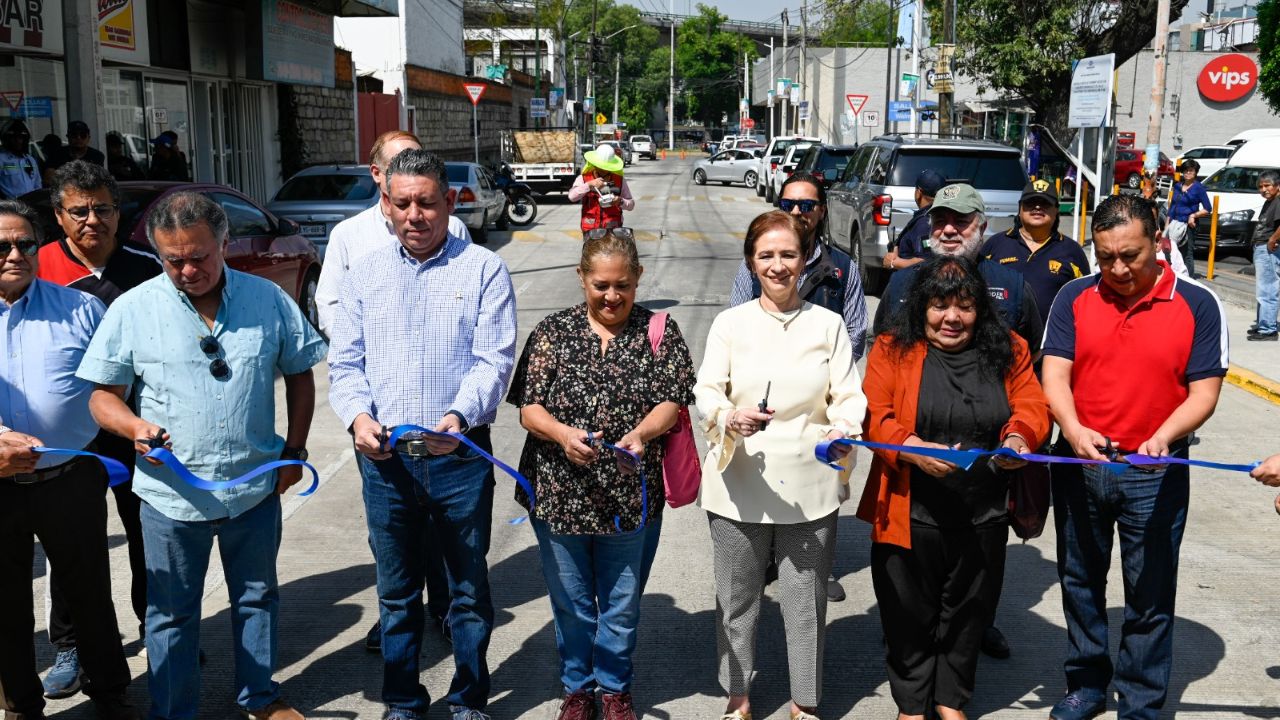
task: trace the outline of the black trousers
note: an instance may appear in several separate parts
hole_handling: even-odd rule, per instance
[[[0,575],[12,584],[0,593],[0,680],[7,704],[19,713],[39,714],[45,705],[42,685],[35,666],[34,611],[31,585],[21,580],[31,576],[35,537],[39,539],[51,564],[52,576],[61,586],[76,630],[82,665],[90,682],[84,691],[92,697],[117,693],[131,682],[120,640],[111,591],[106,539],[105,473],[96,461],[78,461],[73,472],[43,482],[21,486],[0,479]]]
[[[131,440],[104,431],[100,432],[94,442],[96,452],[121,462],[130,472],[130,481],[110,489],[114,495],[117,512],[125,531],[131,576],[130,595],[132,609],[140,625],[144,622],[146,610],[146,572],[140,516],[141,500],[132,492],[132,478],[137,456]],[[50,585],[51,601],[48,632],[50,641],[58,650],[68,650],[76,647],[76,636],[65,594],[56,580],[51,578]]]
[[[911,715],[925,714],[934,704],[961,710],[972,696],[982,633],[992,623],[1002,584],[1008,531],[1007,522],[975,528],[951,529],[914,525],[911,529],[912,549],[876,542],[871,551],[872,576],[886,642],[886,655],[891,691],[900,712]]]

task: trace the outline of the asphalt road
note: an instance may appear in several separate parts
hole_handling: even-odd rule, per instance
[[[1242,475],[1197,471],[1180,577],[1174,676],[1166,713],[1191,718],[1280,717],[1280,605],[1273,590],[1280,522],[1272,508],[1273,493]],[[310,717],[379,718],[380,661],[363,650],[363,637],[377,612],[359,481],[348,438],[324,400],[328,389],[320,368],[318,408],[309,448],[324,484],[311,498],[289,497],[279,566],[282,586],[281,643],[277,676],[286,697]],[[645,272],[638,289],[641,304],[674,314],[697,362],[712,318],[725,306],[747,223],[768,206],[745,187],[694,186],[689,178],[693,159],[641,162],[626,171],[639,205],[626,220],[637,231]],[[718,717],[724,706],[716,675],[711,547],[704,513],[691,506],[666,515],[661,547],[642,611],[635,699],[644,717],[687,720]],[[489,562],[498,623],[488,655],[493,675],[493,718],[555,718],[559,693],[554,631],[531,529],[508,521],[521,517],[509,480],[500,477]],[[1061,667],[1066,641],[1055,568],[1053,527],[1039,540],[1009,546],[1005,589],[998,620],[1014,647],[1012,660],[981,660],[971,717],[1042,718],[1065,690]],[[868,570],[869,531],[847,503],[841,514],[836,568],[849,597],[829,609],[822,718],[894,717],[883,661],[878,613]],[[507,261],[516,287],[522,338],[541,317],[582,300],[574,270],[580,249],[577,206],[547,198],[534,227],[511,233],[490,233],[490,246]],[[1233,387],[1226,387],[1217,414],[1201,432],[1196,454],[1207,459],[1243,461],[1265,457],[1280,448],[1276,406]],[[215,556],[207,585],[203,645],[210,657],[203,674],[200,718],[234,717],[228,607]],[[787,718],[786,648],[778,606],[769,597],[763,611],[753,701],[758,720]],[[110,542],[117,610],[129,653],[137,653],[136,623],[127,614],[127,566],[119,522],[112,520]],[[447,644],[431,634],[424,648],[422,681],[437,700],[446,691],[453,668]],[[494,434],[497,455],[514,462],[524,439],[512,408],[503,407]],[[51,703],[49,711],[69,719],[94,717],[83,695]],[[1272,346],[1247,348],[1250,369],[1279,378]],[[146,708],[145,660],[135,655],[129,660],[136,679],[130,693]],[[1109,596],[1113,626],[1118,634],[1122,602],[1120,578],[1113,574]],[[53,661],[38,608],[38,661],[42,670]],[[1231,308],[1233,339],[1241,346],[1248,312]],[[44,563],[37,558],[35,593],[44,593]],[[864,456],[853,486],[857,498],[868,464]],[[436,701],[430,717],[447,718],[447,708]]]

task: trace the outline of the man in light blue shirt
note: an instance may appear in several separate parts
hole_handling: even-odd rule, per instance
[[[105,477],[101,465],[92,460],[45,454],[37,461],[29,454],[14,472],[0,477],[0,577],[14,585],[0,592],[0,682],[14,713],[27,718],[43,718],[44,690],[34,665],[32,588],[20,579],[30,578],[34,538],[38,538],[50,561],[53,577],[64,590],[79,633],[80,658],[88,684],[85,689],[103,720],[136,720],[138,715],[124,696],[131,677],[122,649],[110,586],[106,528]],[[7,443],[24,438],[30,448],[38,445],[75,450],[89,448],[98,430],[88,410],[93,385],[75,376],[75,370],[106,310],[101,301],[78,291],[37,279],[40,222],[35,212],[19,201],[0,201],[0,414],[10,426],[0,430]]]
[[[151,438],[162,440],[197,477],[216,482],[231,480],[277,458],[306,460],[305,446],[314,408],[314,383],[311,367],[322,359],[327,348],[293,301],[274,283],[224,267],[228,220],[221,207],[198,192],[179,192],[162,198],[147,216],[147,235],[161,259],[165,273],[130,290],[111,305],[77,373],[98,385],[89,406],[103,428],[134,441],[138,453],[148,452]],[[199,695],[198,636],[201,597],[213,539],[217,536],[231,602],[239,705],[243,714],[254,719],[289,720],[302,717],[282,700],[272,674],[276,660],[278,593],[276,558],[281,530],[280,494],[303,477],[301,467],[288,467],[226,490],[206,491],[187,484],[165,466],[143,463],[136,470],[133,489],[144,502],[141,514],[148,578],[146,630],[153,718],[194,718]],[[288,422],[286,439],[275,433],[274,375],[277,371],[284,375]],[[138,395],[138,415],[124,401],[131,386]]]
[[[490,678],[485,657],[494,619],[485,557],[489,545],[494,482],[493,467],[458,441],[433,438],[400,441],[394,448],[385,446],[381,428],[411,423],[462,434],[491,453],[488,424],[494,421],[514,365],[516,318],[514,294],[508,270],[498,256],[448,233],[447,222],[455,200],[442,160],[424,150],[404,150],[390,162],[381,198],[382,210],[394,226],[399,242],[373,251],[347,273],[334,319],[330,357],[330,402],[345,427],[352,431],[363,481],[367,520],[375,556],[382,632],[384,720],[417,720],[426,715],[430,700],[419,679],[419,656],[424,624],[422,601],[424,542],[428,515],[443,549],[453,599],[448,617],[457,669],[447,697],[453,720],[485,720]]]

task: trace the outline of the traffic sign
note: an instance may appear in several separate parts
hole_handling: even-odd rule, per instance
[[[1108,119],[1114,79],[1115,54],[1109,54],[1081,59],[1073,69],[1068,114],[1068,128],[1096,128],[1104,125]]]
[[[912,103],[907,99],[902,101],[891,101],[889,109],[889,120],[893,122],[906,122],[910,121],[912,108]]]
[[[24,97],[24,91],[18,90],[16,91],[0,91],[0,97],[9,107],[11,111],[16,111],[21,104]]]
[[[870,97],[863,94],[846,94],[846,98],[855,116],[860,114],[864,106]]]
[[[606,124],[608,122],[608,118],[601,113],[597,113],[595,116],[595,124],[600,125]]]
[[[548,117],[547,98],[530,98],[530,118],[544,118]]]
[[[748,130],[754,129],[756,124],[753,118],[747,118],[742,121],[741,126]]]
[[[487,86],[483,84],[473,83],[464,83],[464,86],[473,104],[473,106],[478,104],[485,91]]]
[[[859,114],[860,116],[861,125],[865,127],[878,127],[880,124],[880,115],[879,111],[868,110]]]

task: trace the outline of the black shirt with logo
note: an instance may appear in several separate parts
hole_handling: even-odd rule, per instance
[[[1042,322],[1046,322],[1053,300],[1061,288],[1074,279],[1089,274],[1089,263],[1081,247],[1055,230],[1044,244],[1033,253],[1025,242],[1018,228],[1012,228],[1004,232],[990,236],[980,252],[980,256],[993,262],[1020,272],[1032,290]]]

